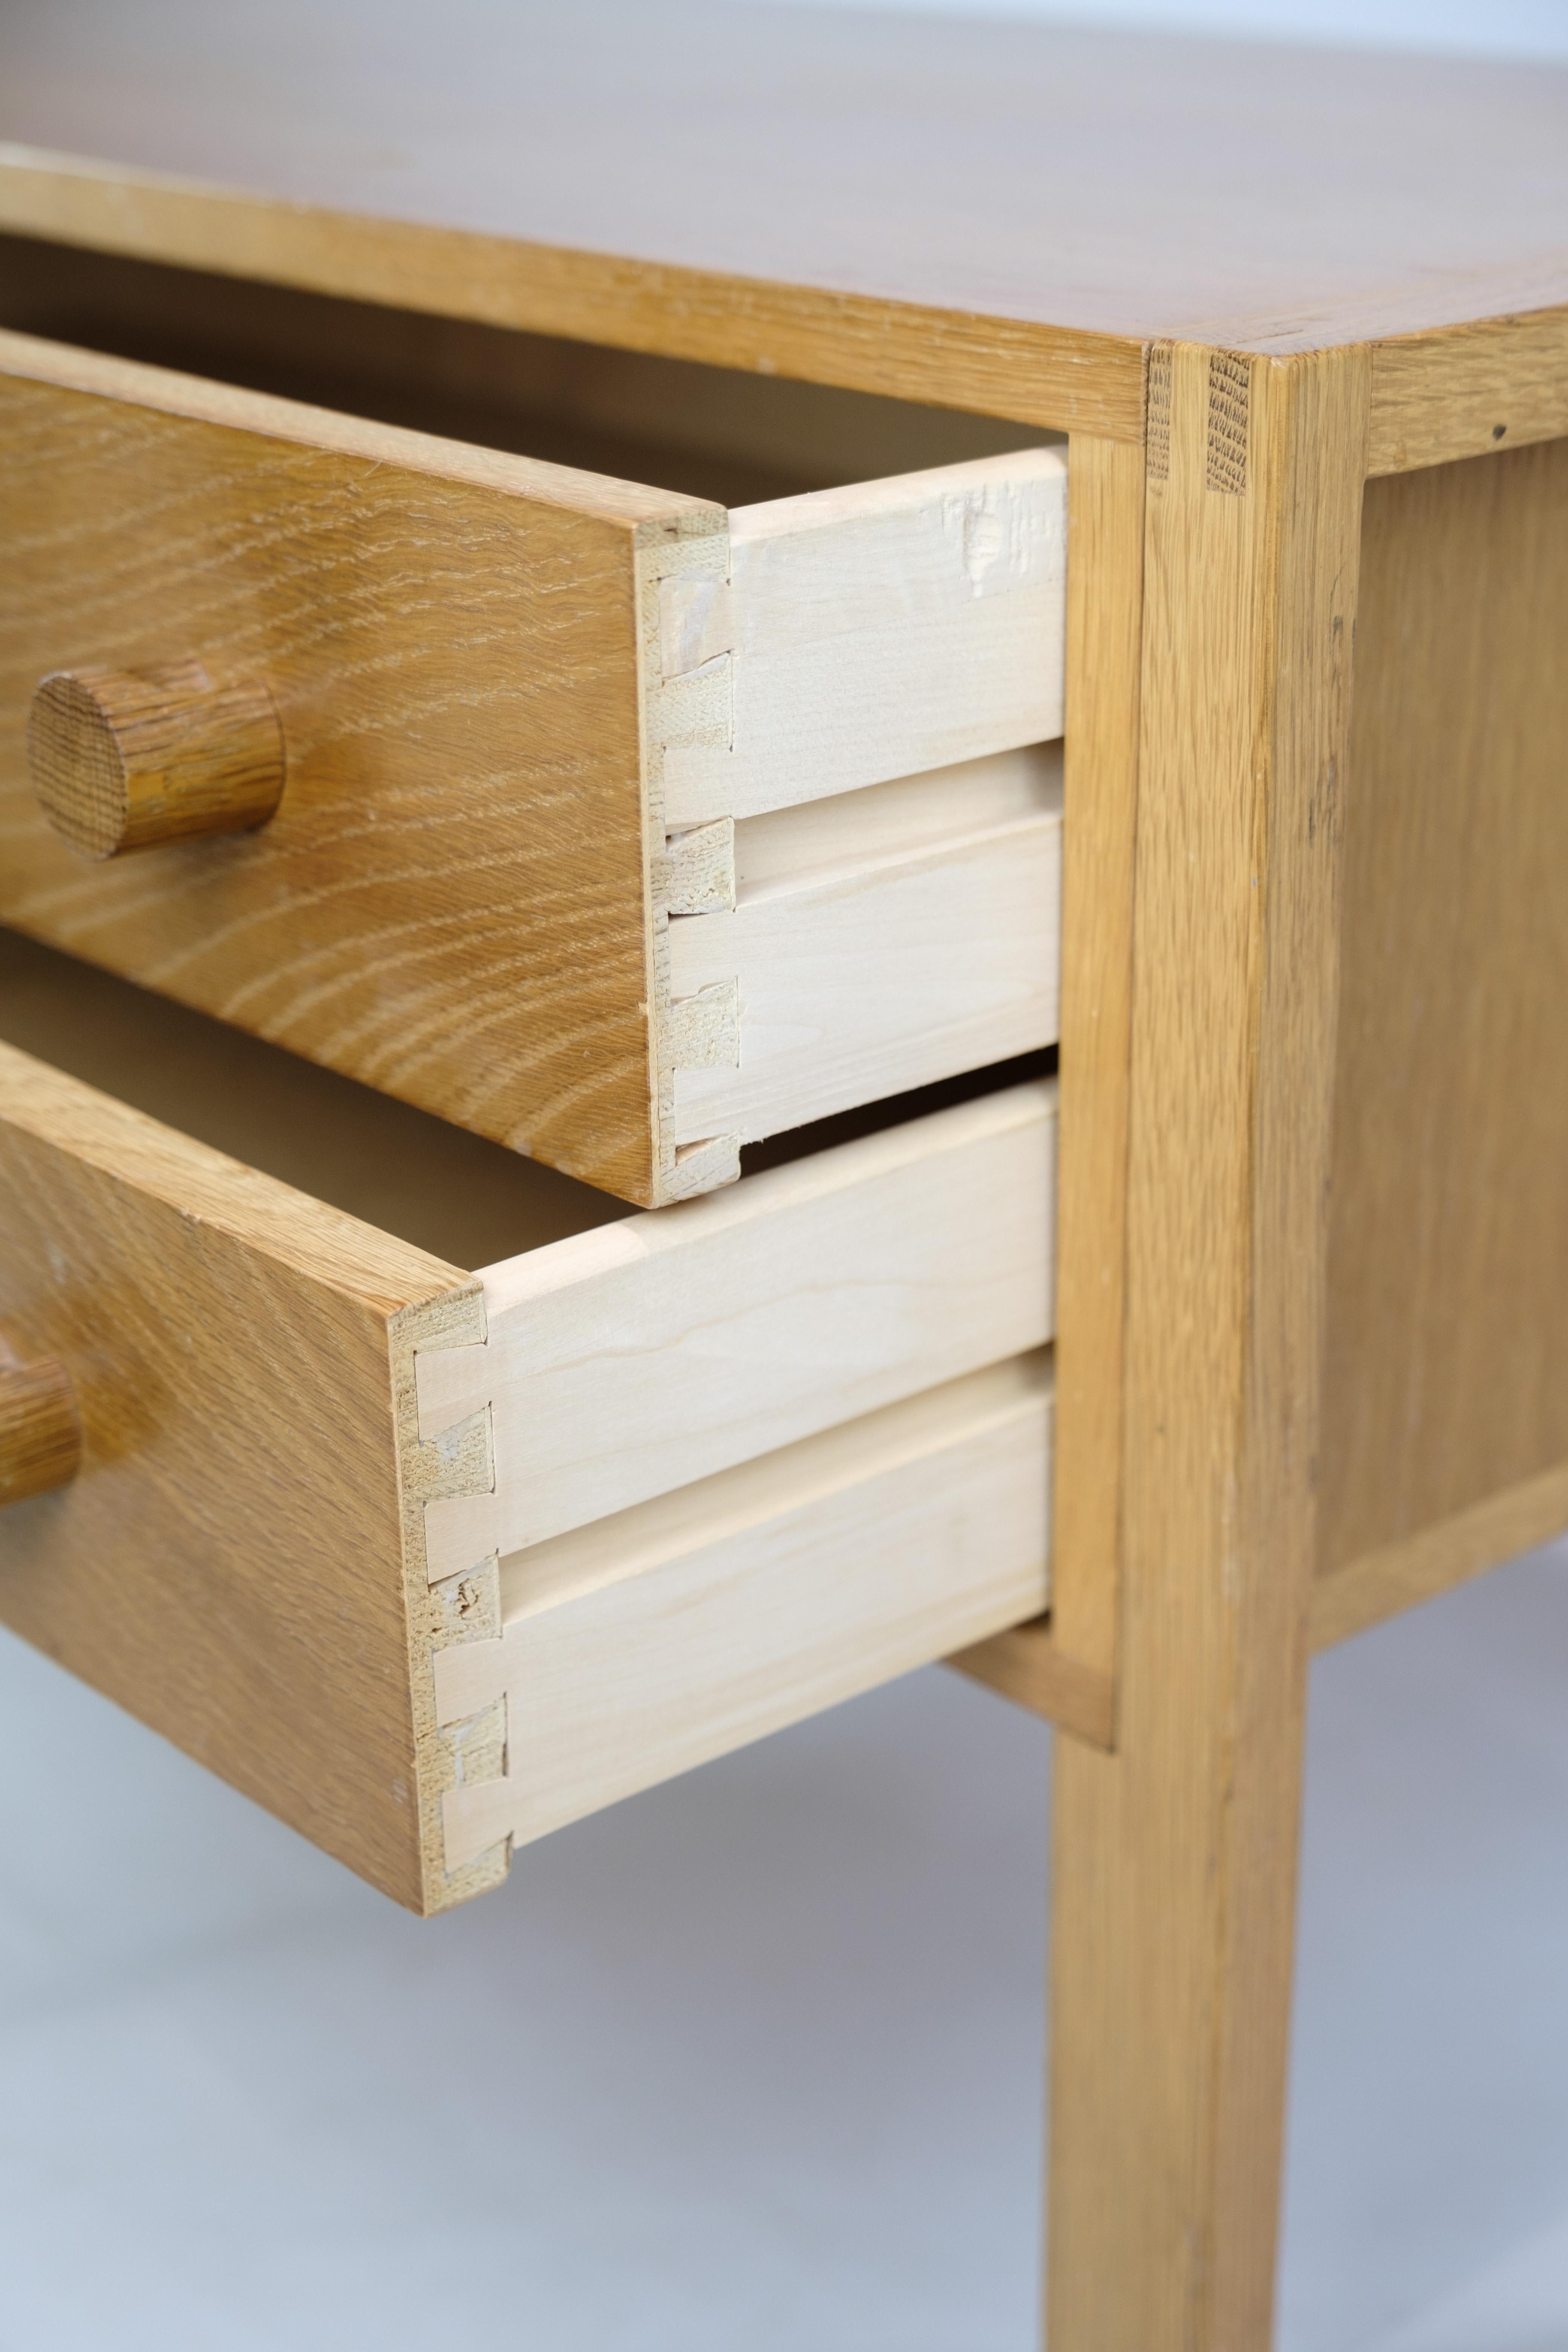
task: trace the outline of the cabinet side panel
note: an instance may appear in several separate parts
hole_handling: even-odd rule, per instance
[[[1568,441],[1372,481],[1366,488],[1349,794],[1328,1292],[1319,1565],[1327,1571],[1412,1538],[1568,1460]]]

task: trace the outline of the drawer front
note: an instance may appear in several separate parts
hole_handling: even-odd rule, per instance
[[[637,569],[643,534],[723,532],[722,510],[3,335],[0,346],[0,440],[5,562],[0,569],[0,919],[630,1198],[648,1189],[648,965],[640,773]],[[87,667],[125,672],[193,660],[262,683],[283,731],[286,781],[276,815],[258,829],[88,864],[55,835],[35,799],[25,740],[32,694],[45,674]]]
[[[985,762],[1060,734],[1065,468],[1050,449],[735,511],[18,337],[0,334],[0,478],[7,560],[0,583],[0,919],[641,1204],[682,1198],[734,1179],[742,1141],[1053,1040],[1059,815],[1045,772],[1027,795]],[[102,758],[142,781],[151,814],[125,830],[135,853],[89,860],[58,835],[38,802],[99,801]],[[951,786],[914,794],[889,784],[938,770],[973,779],[967,817]],[[763,827],[789,883],[748,880],[748,841]],[[182,792],[206,821],[242,828],[177,838]],[[28,714],[40,681],[67,675],[44,698],[28,769]],[[978,986],[966,947],[990,957]]]
[[[584,1231],[471,1276],[237,1163],[7,1046],[0,1047],[0,1333],[16,1363],[66,1381],[76,1419],[54,1486],[0,1509],[0,1617],[401,1901],[440,1909],[504,1875],[510,1844],[892,1674],[994,1633],[1043,1608],[1051,1279],[1052,1090],[1028,1086],[749,1180],[724,1194]]]

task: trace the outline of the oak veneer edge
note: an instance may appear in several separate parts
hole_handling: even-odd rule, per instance
[[[1560,1465],[1416,1534],[1390,1544],[1318,1576],[1311,1597],[1310,1639],[1314,1651],[1330,1647],[1555,1538],[1568,1529],[1568,1465]]]
[[[1477,321],[1428,333],[1380,341],[1371,347],[1371,410],[1367,470],[1371,477],[1404,471],[1568,436],[1568,306]]]
[[[543,333],[1006,416],[1026,424],[1136,440],[1142,429],[1142,349],[1134,339],[928,307],[288,203],[0,142],[0,228],[57,242]]]
[[[725,511],[705,499],[376,420],[0,327],[0,373],[41,384],[155,409],[163,414],[448,479],[637,528],[658,524],[721,530]]]
[[[1057,1328],[1058,1428],[1053,1517],[1052,1658],[1079,1665],[1093,1688],[1109,1680],[1113,1704],[1084,1711],[1102,1743],[1113,1717],[1120,1559],[1134,865],[1137,815],[1146,451],[1142,447],[1075,435],[1069,445],[1067,691],[1072,723],[1065,738],[1061,955]]]
[[[0,1040],[5,1123],[119,1181],[384,1315],[394,1317],[456,1287],[478,1289],[477,1277],[202,1143]]]
[[[942,1663],[991,1687],[1006,1699],[1098,1748],[1110,1748],[1114,1741],[1115,1688],[1112,1674],[1088,1664],[1068,1652],[1054,1636],[1051,1616],[1047,1614],[1009,1629],[947,1656]]]

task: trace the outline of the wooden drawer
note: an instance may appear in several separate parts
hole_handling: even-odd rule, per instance
[[[639,1203],[667,1202],[733,1180],[742,1143],[1055,1041],[1066,464],[1047,447],[734,509],[9,333],[0,335],[0,437],[6,560],[0,575],[0,919]],[[165,782],[175,735],[208,789],[216,762],[240,830],[89,862],[58,837],[37,804],[25,749],[29,707],[42,677],[89,672],[100,702],[135,692],[152,774]],[[56,694],[37,740],[56,783],[84,773],[80,708]],[[277,762],[275,814],[232,782],[240,704],[254,720],[247,775]]]
[[[0,1033],[71,1061],[72,1073],[0,1045],[0,1331],[20,1365],[63,1367],[80,1422],[80,1471],[0,1511],[0,1617],[404,1903],[432,1911],[496,1881],[516,1843],[883,1679],[1037,1613],[1046,1603],[1054,1089],[1031,1082],[770,1170],[710,1198],[639,1214],[479,1139],[8,934],[0,934]],[[316,1198],[83,1083],[113,1068],[154,1108],[188,1105],[200,1126],[328,1189]],[[0,1478],[20,1460],[15,1368],[0,1383]],[[511,1254],[471,1275],[420,1242],[491,1245],[503,1234]],[[374,1225],[338,1204],[360,1200],[390,1221]],[[58,1371],[42,1395],[58,1423]]]

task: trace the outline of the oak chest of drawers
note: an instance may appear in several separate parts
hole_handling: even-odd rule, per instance
[[[183,0],[107,22],[72,5],[21,11],[0,149],[0,1332],[12,1500],[0,1522],[0,1613],[407,1903],[434,1910],[494,1883],[513,1843],[913,1664],[946,1654],[1056,1722],[1050,2326],[1057,2352],[1268,2343],[1307,1656],[1568,1522],[1568,105],[1561,75],[1361,60],[697,5],[486,19],[483,42],[331,16],[312,110],[294,116],[286,28],[202,29]]]

